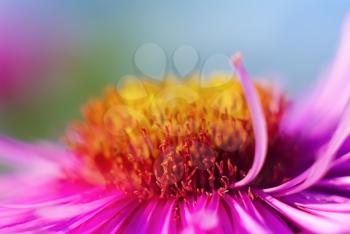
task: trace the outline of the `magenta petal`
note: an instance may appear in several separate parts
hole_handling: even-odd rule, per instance
[[[283,195],[283,192],[292,188],[298,185],[303,181],[304,181],[307,176],[307,175],[309,172],[309,170],[306,170],[301,174],[286,182],[280,185],[273,187],[264,189],[262,190],[266,193],[282,193]]]
[[[332,195],[328,193],[323,193],[321,190],[316,192],[302,192],[298,194],[289,197],[285,197],[284,200],[290,204],[297,207],[302,210],[320,217],[322,217],[334,222],[341,224],[345,228],[350,229],[349,222],[350,224],[350,198],[344,197],[337,195]]]
[[[198,218],[197,222],[202,230],[209,230],[215,232],[219,232],[219,225],[220,219],[219,221],[218,215],[221,198],[217,193],[214,193],[210,198],[207,204],[204,209],[204,211],[202,210],[199,212],[200,216],[196,218]]]
[[[307,126],[309,123],[320,129],[324,126],[314,119],[315,116],[326,116],[326,117],[335,112],[330,109],[337,107],[337,120],[342,117],[341,123],[338,125],[337,130],[333,135],[331,141],[324,152],[320,152],[319,157],[312,167],[304,173],[281,185],[273,188],[264,189],[265,192],[282,192],[281,195],[285,195],[295,193],[309,187],[319,180],[334,163],[338,164],[340,163],[332,162],[338,149],[350,134],[350,123],[348,120],[350,117],[350,104],[347,103],[350,97],[350,83],[348,79],[350,72],[350,68],[349,64],[350,58],[350,53],[347,52],[350,50],[350,16],[348,16],[343,31],[343,37],[338,52],[337,58],[333,65],[329,79],[325,81],[327,85],[322,86],[321,89],[315,92],[315,100],[310,103],[311,99],[306,101],[303,100],[304,105],[302,110],[297,110],[296,113],[287,116],[287,120],[283,122],[284,126],[284,130],[292,132],[299,128],[308,131]],[[325,113],[319,110],[320,107],[325,108],[326,112]],[[341,94],[342,94],[339,100],[339,93],[340,87],[342,91]],[[336,126],[336,121],[333,121],[331,125]],[[290,190],[287,194],[282,191]],[[315,113],[309,113],[313,110]],[[332,102],[327,105],[328,101]],[[322,93],[323,97],[319,97]],[[345,113],[342,112],[346,109]],[[316,107],[316,110],[312,109]]]
[[[334,162],[333,161],[336,154],[339,149],[348,137],[350,134],[350,102],[344,112],[342,118],[335,131],[330,141],[323,151],[323,150],[318,153],[318,157],[313,165],[300,175],[285,183],[281,185],[272,188],[264,189],[264,192],[272,193],[277,193],[282,196],[293,194],[306,189],[314,184],[322,178],[332,166]]]
[[[321,136],[325,134],[333,128],[338,120],[350,97],[350,84],[349,80],[350,72],[350,15],[348,15],[345,20],[339,45],[336,57],[328,72],[324,78],[314,91],[309,95],[302,97],[292,110],[286,115],[282,124],[285,131],[290,133],[301,132],[305,135],[310,136]]]
[[[166,233],[175,233],[175,227],[173,223],[174,221],[172,218],[173,210],[175,202],[173,199],[167,201],[159,203],[155,209],[156,209],[152,214],[148,223],[145,233],[165,234]]]
[[[59,220],[66,219],[77,216],[82,213],[85,213],[92,210],[102,206],[103,205],[107,203],[115,197],[106,197],[108,198],[104,198],[89,202],[86,203],[60,204],[41,207],[36,208],[35,213],[35,215],[41,219],[52,220]]]
[[[333,161],[332,165],[332,169],[336,170],[338,168],[344,166],[350,167],[350,152],[348,153],[347,153],[341,156],[335,160]]]
[[[233,198],[229,197],[228,196],[226,200],[229,205],[230,205],[232,214],[233,214],[235,222],[235,226],[239,234],[240,233],[269,233],[267,229],[266,229],[255,219],[246,212]]]
[[[198,199],[199,203],[193,202],[181,202],[179,205],[179,211],[181,219],[181,229],[179,233],[231,233],[233,229],[232,222],[226,211],[222,205],[222,201],[220,196],[216,193],[210,196],[203,195]]]
[[[271,208],[259,201],[255,201],[254,204],[263,219],[263,223],[270,231],[271,229],[271,233],[294,233],[291,229],[286,223],[280,216],[278,213]]]
[[[286,218],[304,230],[314,233],[348,233],[350,230],[350,224],[341,222],[338,220],[332,220],[318,212],[311,213],[305,210],[293,207],[269,195],[259,191],[256,192],[260,198],[280,213]]]
[[[238,192],[239,196],[237,197],[236,201],[249,212],[250,216],[251,216],[255,219],[259,220],[259,222],[263,223],[264,221],[263,217],[261,215],[257,209],[255,205],[251,199],[247,194],[246,192]]]
[[[0,224],[1,230],[6,230],[9,232],[17,232],[47,230],[56,226],[68,226],[71,220],[78,219],[80,220],[88,214],[101,207],[102,207],[112,199],[116,198],[116,194],[105,196],[103,191],[92,190],[88,192],[80,191],[70,195],[65,196],[65,192],[61,194],[58,190],[55,196],[48,191],[45,197],[45,189],[40,189],[41,193],[38,202],[36,197],[32,197],[33,201],[26,197],[27,201],[22,198],[17,204],[14,200],[11,204],[5,204],[1,201],[0,208]]]
[[[106,209],[108,209],[112,203],[117,202],[115,201],[121,198],[115,197],[116,198],[111,201],[107,202],[96,208],[91,210],[91,211],[78,215],[73,218],[59,221],[52,224],[47,227],[46,226],[47,230],[55,232],[60,231],[66,231],[73,232],[70,230],[74,230],[82,224],[87,222],[102,212]]]
[[[315,186],[318,188],[322,188],[329,191],[336,191],[341,192],[350,196],[350,176],[341,176],[343,177],[330,178],[324,179],[318,182]]]
[[[0,162],[6,166],[8,166],[12,169],[11,174],[19,176],[29,177],[27,176],[37,177],[45,180],[54,177],[59,177],[62,173],[62,169],[70,169],[74,170],[80,164],[75,157],[63,147],[49,143],[29,144],[0,136]]]
[[[288,203],[298,207],[302,207],[306,209],[313,210],[325,211],[330,212],[343,212],[347,213],[350,218],[350,200],[349,198],[337,195],[332,195],[328,193],[315,192],[307,191],[309,192],[303,191],[303,192],[286,197],[282,198]],[[350,186],[350,179],[349,184]]]
[[[137,201],[133,199],[127,199],[129,198],[122,199],[118,198],[114,201],[109,203],[101,209],[100,209],[98,213],[95,214],[85,221],[80,223],[79,225],[75,224],[74,227],[70,227],[70,233],[89,233],[94,232],[100,228],[104,226],[102,225],[108,224],[108,220],[109,221],[116,216],[122,216],[125,209],[133,209],[135,204],[137,204]]]
[[[331,178],[345,176],[349,176],[350,174],[350,152],[346,153],[347,154],[342,155],[332,162],[331,168],[329,170],[326,176],[326,178]]]
[[[107,222],[94,231],[96,233],[120,233],[120,230],[123,225],[130,225],[127,221],[129,217],[133,215],[140,205],[136,202],[134,202],[124,209],[114,215],[110,217],[106,217]]]
[[[235,183],[235,187],[243,186],[251,182],[259,173],[262,168],[266,158],[268,139],[267,134],[266,123],[264,113],[258,96],[255,90],[255,88],[242,64],[241,60],[240,55],[238,55],[232,59],[232,62],[237,71],[249,108],[251,115],[254,132],[255,144],[255,151],[254,160],[251,168],[243,179]]]
[[[120,229],[121,234],[122,233],[145,233],[148,225],[153,214],[153,212],[157,211],[156,208],[158,204],[157,199],[153,200],[151,200],[147,202],[148,203],[141,206],[141,207],[137,209],[133,215],[130,215],[129,219],[126,223],[128,224],[122,226]]]
[[[48,175],[53,174],[58,174],[57,168],[51,162],[47,160],[41,155],[34,149],[33,145],[24,143],[0,136],[0,162],[6,166],[10,167],[12,169],[11,173],[22,173],[20,174],[27,173],[30,177],[34,172],[42,174],[48,173]],[[38,169],[42,168],[42,170]]]
[[[257,227],[257,226],[264,230],[264,233],[292,233],[292,230],[288,226],[278,215],[278,214],[259,200],[251,200],[251,199],[246,192],[239,192],[239,196],[234,196],[234,198],[227,198],[232,204],[232,199],[238,204],[234,206],[235,211],[241,218],[245,217],[252,222],[256,225],[250,228]],[[245,232],[254,233],[259,230],[252,230],[248,227],[244,227],[245,223],[237,225],[241,228],[238,232]]]
[[[346,108],[341,120],[335,132],[330,141],[326,147],[325,152],[319,153],[320,155],[310,169],[304,182],[303,182],[286,193],[286,194],[290,194],[298,192],[303,190],[311,186],[321,179],[326,173],[331,166],[334,158],[338,150],[350,134],[350,103]]]

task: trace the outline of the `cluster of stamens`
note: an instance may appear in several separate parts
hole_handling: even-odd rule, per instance
[[[153,196],[168,197],[174,197],[181,199],[198,196],[204,193],[210,194],[215,191],[222,195],[230,191],[231,185],[245,176],[250,168],[253,160],[254,150],[254,137],[249,110],[242,90],[238,81],[234,80],[213,88],[203,88],[193,83],[186,83],[167,82],[161,85],[145,81],[143,88],[147,91],[147,96],[133,99],[126,99],[122,93],[131,93],[130,89],[135,89],[135,84],[129,84],[121,90],[108,89],[103,99],[93,100],[84,108],[84,121],[72,125],[66,137],[67,142],[77,155],[82,158],[88,169],[91,181],[115,187],[129,194],[133,194],[141,198],[148,198]],[[270,136],[274,136],[282,109],[282,103],[278,110],[271,110],[272,98],[268,90],[256,85],[256,89],[260,97],[267,121]],[[181,98],[173,97],[181,92]],[[220,78],[214,78],[213,84]]]

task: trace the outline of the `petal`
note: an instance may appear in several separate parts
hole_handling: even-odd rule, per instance
[[[134,209],[138,203],[137,200],[133,199],[126,198],[122,198],[117,197],[115,200],[102,207],[97,213],[95,213],[87,219],[74,224],[69,227],[70,233],[87,233],[96,232],[98,229],[105,228],[111,223],[108,223],[116,217],[124,217],[127,215],[125,211]],[[118,223],[114,223],[114,227],[118,227]]]
[[[234,224],[237,231],[237,233],[270,233],[263,225],[262,227],[261,223],[250,214],[249,215],[249,211],[245,210],[236,200],[229,196],[227,196],[226,201],[229,205],[231,209],[235,223]]]
[[[348,153],[347,153],[343,155],[338,158],[332,163],[332,167],[336,168],[345,164],[348,164],[350,161],[350,152]]]
[[[327,178],[331,178],[350,175],[350,152],[348,153],[346,153],[338,158],[332,162],[332,165],[329,171],[326,176]]]
[[[122,209],[116,213],[110,216],[111,217],[106,216],[105,220],[109,220],[97,229],[94,229],[94,232],[99,233],[120,233],[120,230],[123,225],[130,225],[130,223],[127,223],[128,218],[133,215],[140,205],[137,201],[133,201],[135,202],[131,203],[126,207]]]
[[[282,199],[294,206],[301,207],[310,210],[315,210],[331,212],[346,212],[349,216],[350,210],[350,199],[347,197],[332,194],[328,193],[323,193],[320,191],[303,191],[303,192],[286,197]],[[349,182],[350,185],[350,179]]]
[[[110,197],[105,197],[107,198],[104,198],[93,201],[87,203],[67,204],[67,203],[38,207],[36,208],[35,212],[34,212],[36,216],[42,218],[40,219],[53,220],[60,220],[69,218],[74,217],[82,213],[86,213],[86,212],[94,209],[100,207],[105,204],[109,202],[111,199]]]
[[[46,142],[29,144],[12,139],[0,136],[0,163],[4,164],[12,169],[12,174],[29,176],[34,174],[43,177],[57,176],[61,174],[63,168],[68,169],[76,169],[79,163],[75,157],[66,149],[62,146],[57,145]]]
[[[253,217],[259,221],[264,227],[270,230],[274,233],[291,233],[291,229],[288,226],[275,212],[265,205],[263,204],[258,200],[253,200],[249,197],[247,193],[243,192],[240,192],[240,198],[242,202],[242,205],[247,212]],[[239,202],[238,198],[237,201]]]
[[[305,136],[324,136],[328,132],[332,132],[332,129],[336,124],[340,117],[343,110],[347,104],[350,97],[350,84],[349,80],[350,72],[350,14],[346,18],[343,26],[341,38],[335,59],[331,65],[329,70],[325,77],[311,94],[303,97],[296,104],[286,115],[282,123],[283,130],[290,133],[302,132]]]
[[[301,183],[297,186],[290,190],[287,194],[295,193],[303,190],[311,186],[321,179],[326,173],[331,166],[334,158],[339,149],[348,137],[350,133],[350,103],[349,103],[335,132],[325,150],[325,152],[320,155],[316,161],[312,166],[304,182]]]
[[[254,205],[257,209],[263,218],[263,223],[267,228],[271,230],[272,233],[293,233],[293,231],[280,216],[279,214],[270,207],[269,207],[258,200],[254,202]]]
[[[129,225],[124,225],[118,230],[122,233],[145,233],[148,225],[153,214],[153,213],[158,210],[156,208],[158,204],[158,200],[151,200],[146,204],[142,205],[139,209],[137,209],[135,213],[129,217],[129,220],[125,222]]]
[[[255,151],[254,160],[252,165],[246,176],[241,180],[235,183],[235,187],[243,186],[251,182],[258,175],[262,168],[266,158],[268,140],[267,134],[266,123],[264,113],[258,96],[255,90],[253,83],[249,80],[249,76],[243,66],[240,55],[236,55],[232,60],[233,65],[237,71],[249,108],[251,114],[254,133],[255,141]]]
[[[292,205],[297,207],[302,210],[315,215],[340,224],[344,229],[350,229],[349,222],[350,224],[350,199],[347,197],[336,195],[331,195],[333,194],[332,190],[321,189],[316,191],[305,191],[282,199]]]
[[[25,197],[29,197],[34,193],[42,190],[39,189],[51,190],[48,187],[43,187],[66,176],[68,171],[71,172],[74,177],[79,174],[81,165],[77,158],[69,152],[64,147],[48,143],[37,143],[33,144],[25,143],[4,137],[0,135],[0,164],[3,164],[8,170],[0,174],[0,198],[3,202],[6,199],[15,199],[20,196]]]
[[[304,181],[307,176],[309,172],[309,169],[308,169],[301,174],[286,182],[280,185],[273,187],[264,189],[262,190],[266,193],[273,193],[280,194],[278,193],[284,194],[282,193],[298,185],[303,181]]]
[[[329,168],[336,153],[342,142],[349,136],[350,132],[342,127],[347,128],[348,124],[346,118],[349,118],[347,114],[342,114],[345,108],[349,109],[348,101],[350,97],[350,83],[348,79],[350,72],[350,53],[347,52],[350,50],[350,14],[345,21],[341,40],[336,58],[333,64],[328,77],[308,99],[304,97],[300,103],[288,114],[282,123],[282,129],[287,132],[294,134],[299,131],[303,131],[307,136],[310,132],[309,125],[316,126],[319,132],[325,131],[330,126],[334,127],[342,116],[343,126],[337,126],[338,131],[337,136],[331,132],[333,136],[333,149],[329,147],[326,153],[322,154],[313,166],[302,174],[287,182],[279,186],[272,188],[264,189],[265,193],[286,191],[291,188],[295,188],[293,192],[297,192],[310,186],[320,179]],[[307,182],[304,182],[306,178],[309,178]],[[319,118],[323,118],[322,122]]]
[[[261,212],[271,212],[266,209],[260,210],[256,209],[258,216],[261,216],[262,220],[256,217],[256,215],[251,212],[250,207],[255,209],[255,205],[251,202],[246,193],[241,193],[252,203],[249,208],[244,205],[248,204],[243,201],[243,196],[229,195],[222,197],[215,193],[209,196],[203,195],[205,202],[197,203],[183,203],[179,206],[180,216],[182,221],[183,233],[253,233],[277,233],[283,231],[282,233],[290,233],[290,230],[286,224],[272,212],[268,217],[272,217],[271,220],[277,226],[271,225],[270,220],[262,218]]]
[[[264,191],[269,193],[274,192],[284,196],[299,192],[313,185],[323,177],[332,166],[335,157],[338,151],[342,145],[350,135],[350,102],[345,110],[339,123],[330,141],[323,151],[322,149],[318,154],[319,155],[313,165],[300,175],[285,183],[279,186],[273,187],[275,188],[264,189]]]
[[[35,151],[33,145],[28,144],[11,139],[0,136],[0,162],[6,167],[8,167],[13,171],[21,173],[25,173],[29,170],[34,170],[32,169],[37,167],[42,166],[44,170],[48,166],[48,171],[52,171],[52,165],[46,160],[38,155],[38,152]],[[54,169],[53,172],[57,172]],[[29,172],[32,173],[32,171]]]
[[[118,196],[115,194],[107,196],[103,196],[104,192],[100,190],[99,191],[95,190],[84,194],[76,192],[70,196],[67,196],[66,199],[58,199],[41,203],[35,203],[31,202],[27,205],[22,201],[18,204],[5,205],[1,204],[0,207],[1,218],[0,225],[0,231],[4,231],[12,233],[17,232],[42,231],[61,226],[61,231],[71,225],[84,219],[84,217],[89,215],[107,204],[112,200],[116,199]],[[40,190],[44,193],[45,193],[45,190]],[[57,196],[61,195],[58,192]]]
[[[350,104],[347,103],[350,97],[350,84],[349,80],[350,68],[349,64],[350,56],[348,52],[350,48],[350,14],[345,21],[342,38],[335,61],[333,65],[329,76],[322,86],[319,87],[313,94],[312,98],[308,99],[303,98],[301,105],[297,109],[293,109],[286,117],[282,124],[283,129],[287,132],[295,134],[295,131],[304,130],[307,135],[309,131],[308,124],[315,126],[322,132],[323,126],[332,125],[334,128],[342,115],[342,124],[337,127],[337,133],[331,133],[333,141],[330,141],[332,145],[328,146],[328,150],[323,153],[309,170],[289,181],[279,186],[272,188],[265,189],[264,192],[281,192],[289,189],[294,188],[290,193],[295,193],[310,186],[322,177],[331,166],[333,160],[336,152],[349,135],[349,114]],[[319,110],[324,107],[325,111]],[[317,118],[324,118],[322,121]],[[343,114],[344,109],[348,109]],[[332,113],[337,115],[332,117]],[[337,109],[335,112],[333,108]],[[331,121],[328,119],[334,119]]]
[[[218,194],[211,195],[213,196],[202,195],[198,200],[198,202],[193,201],[187,202],[182,202],[179,206],[179,211],[181,215],[181,233],[206,233],[208,232],[221,233],[225,232],[222,230],[223,226],[219,224],[219,213],[223,212],[220,207],[220,198]]]
[[[154,211],[147,226],[145,233],[157,233],[161,234],[168,233],[174,233],[174,224],[170,221],[174,221],[174,219],[171,219],[172,214],[173,216],[174,200],[169,200],[171,201],[166,201],[165,204],[159,203],[157,207],[155,213]]]
[[[312,213],[303,209],[295,207],[273,197],[272,196],[260,191],[254,191],[261,199],[275,209],[287,219],[292,222],[299,227],[304,231],[315,233],[346,233],[350,231],[350,223],[345,223],[340,219],[331,219],[320,212],[317,212],[315,209]]]
[[[335,193],[338,192],[342,194],[344,194],[350,197],[350,176],[341,176],[343,177],[330,178],[324,179],[318,182],[314,187],[321,188],[327,191],[331,191]]]

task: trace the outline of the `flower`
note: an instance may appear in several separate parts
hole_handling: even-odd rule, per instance
[[[170,77],[160,84],[143,79],[139,83],[134,81],[125,84],[119,91],[109,88],[103,98],[91,101],[84,109],[84,120],[71,124],[64,139],[67,148],[48,143],[28,144],[1,137],[0,142],[0,160],[11,168],[1,175],[0,198],[0,231],[8,233],[18,232],[121,233],[287,233],[301,232],[322,233],[350,233],[350,177],[349,173],[350,157],[349,139],[350,133],[350,84],[347,80],[349,73],[350,17],[346,22],[337,57],[327,73],[326,78],[310,95],[297,102],[291,102],[280,92],[273,92],[272,88],[251,82],[238,54],[231,59],[238,78],[222,84],[220,76],[214,76],[207,87],[203,89],[193,78],[180,83]]]

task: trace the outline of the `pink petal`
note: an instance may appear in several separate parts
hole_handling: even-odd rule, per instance
[[[249,214],[247,210],[244,210],[242,206],[238,204],[236,200],[229,196],[227,196],[226,201],[229,205],[231,207],[231,211],[233,215],[234,219],[234,224],[236,229],[238,233],[270,233],[268,229],[264,228],[258,220],[254,218]]]
[[[338,220],[332,220],[325,216],[321,215],[321,213],[317,214],[317,212],[311,213],[305,210],[296,208],[289,205],[269,195],[259,191],[255,191],[261,199],[271,206],[289,220],[304,230],[309,232],[316,233],[348,233],[350,230],[350,224],[347,223],[343,223]]]
[[[286,194],[290,194],[298,192],[303,190],[311,186],[321,179],[326,173],[331,166],[338,150],[350,134],[350,103],[346,108],[341,120],[335,132],[323,153],[320,153],[320,155],[316,161],[310,169],[304,182],[301,183],[286,193]]]
[[[43,178],[43,179],[55,177],[59,177],[62,173],[62,169],[76,169],[79,163],[73,155],[64,148],[64,147],[48,143],[32,144],[21,142],[0,136],[0,162],[8,166],[13,170],[12,173],[16,175],[35,176]]]
[[[326,76],[311,94],[301,98],[299,102],[291,110],[286,116],[282,124],[284,130],[289,133],[301,132],[305,135],[310,136],[320,136],[324,135],[334,127],[339,119],[343,110],[347,104],[350,97],[350,84],[349,80],[350,72],[350,15],[348,15],[345,20],[343,27],[342,34],[335,60],[332,63]]]
[[[349,216],[350,212],[350,200],[349,198],[337,195],[332,195],[328,193],[315,192],[307,191],[309,192],[303,191],[303,192],[286,197],[282,198],[290,204],[293,204],[293,206],[302,207],[306,209],[313,210],[325,211],[332,212],[346,212]],[[349,183],[350,185],[350,180]]]
[[[126,198],[124,199],[117,198],[114,202],[109,203],[98,212],[85,221],[80,223],[79,225],[75,224],[74,226],[70,227],[70,233],[89,233],[94,232],[105,225],[113,218],[117,216],[124,216],[123,212],[127,209],[131,209],[135,208],[135,205],[137,205],[137,200],[133,199]]]
[[[158,234],[169,233],[173,233],[175,232],[174,219],[172,219],[173,211],[174,206],[175,202],[173,199],[159,203],[155,209],[156,209],[153,213],[146,228],[145,234],[146,233],[153,233]]]
[[[151,221],[150,220],[154,212],[158,211],[156,208],[158,204],[158,200],[150,200],[150,201],[145,204],[144,204],[138,209],[137,209],[135,213],[129,217],[127,224],[122,226],[119,231],[122,233],[145,233],[147,228],[147,227]]]
[[[272,192],[284,196],[299,192],[313,185],[323,177],[332,166],[335,157],[339,149],[346,140],[350,134],[350,102],[344,112],[342,118],[335,131],[330,141],[327,146],[318,153],[318,157],[312,166],[302,173],[302,174],[283,184],[272,188],[264,189],[264,192],[270,193]]]
[[[323,188],[329,191],[337,191],[342,192],[346,194],[350,195],[350,177],[349,175],[347,176],[338,177],[334,178],[330,178],[324,179],[318,182],[315,186],[318,188]]]
[[[350,160],[350,152],[348,153],[347,153],[341,156],[334,161],[333,160],[332,167],[335,168],[336,168],[343,165],[348,163]]]
[[[259,173],[262,168],[265,161],[267,150],[267,143],[268,139],[267,135],[266,124],[264,113],[258,96],[255,90],[255,88],[242,64],[240,55],[236,55],[232,60],[233,65],[237,71],[249,108],[251,115],[254,132],[255,142],[255,151],[254,160],[251,168],[243,179],[235,183],[235,187],[243,186],[249,183],[254,180]]]
[[[236,210],[247,214],[240,217],[244,217],[249,214],[249,219],[256,223],[259,226],[266,230],[263,232],[272,233],[292,233],[292,231],[284,221],[280,218],[278,214],[265,204],[261,203],[261,201],[257,199],[253,200],[250,198],[246,192],[238,192],[238,196],[234,196],[235,202],[241,207]],[[245,227],[239,227],[242,229],[248,229]]]

